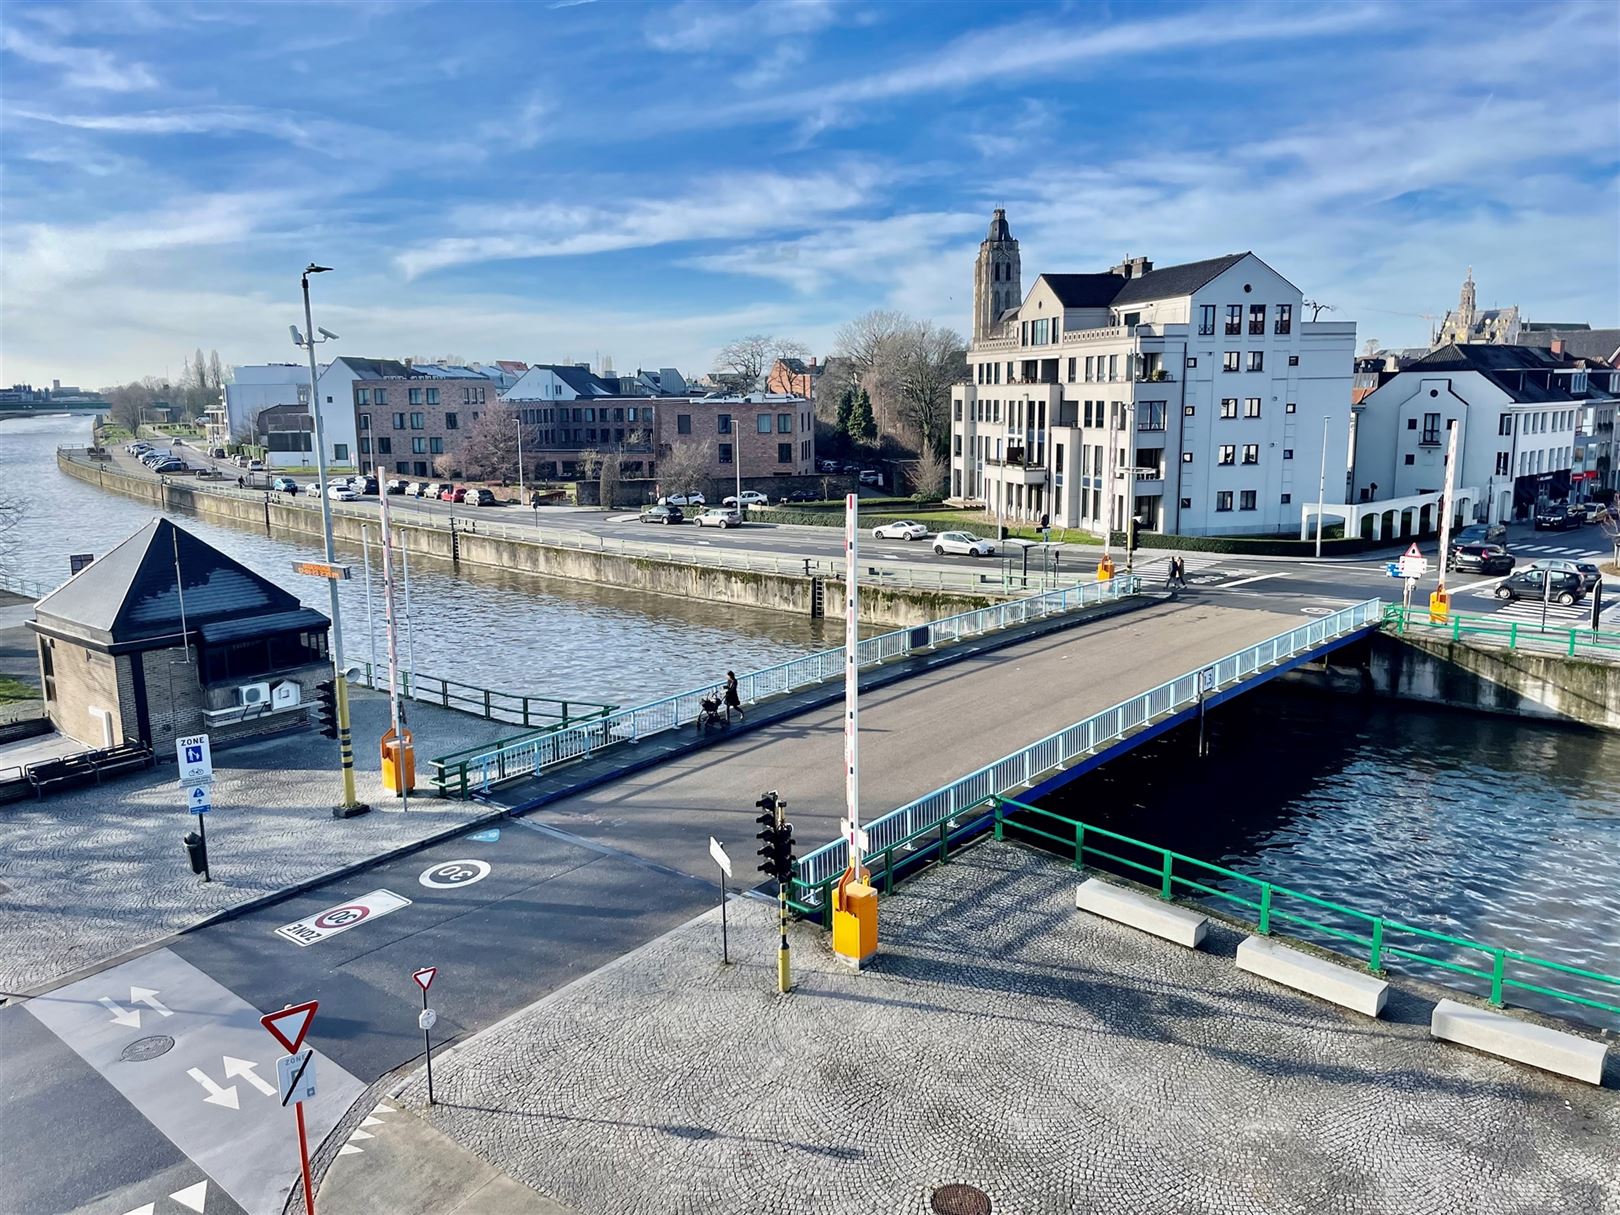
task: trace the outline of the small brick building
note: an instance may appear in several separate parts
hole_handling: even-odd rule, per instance
[[[214,746],[307,724],[316,686],[331,677],[326,615],[302,606],[297,598],[166,519],[157,518],[37,603],[31,627],[37,634],[47,713],[57,730],[94,748],[142,740],[163,757],[179,735],[210,733]]]

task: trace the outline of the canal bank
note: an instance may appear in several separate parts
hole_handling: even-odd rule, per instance
[[[391,526],[397,541],[414,559],[434,560],[471,577],[487,570],[563,579],[709,603],[758,608],[813,618],[824,616],[830,604],[835,616],[844,594],[843,579],[792,572],[773,561],[754,568],[701,564],[646,555],[571,547],[479,531],[472,526],[396,518]],[[323,537],[319,505],[293,495],[251,494],[201,481],[148,476],[118,468],[110,461],[59,449],[56,460],[62,473],[97,488],[141,501],[166,512],[190,514],[210,521],[314,539]],[[862,623],[889,628],[907,627],[979,607],[1007,596],[920,587],[862,585],[860,601]],[[335,509],[332,516],[334,539],[357,548],[377,533],[375,520]]]

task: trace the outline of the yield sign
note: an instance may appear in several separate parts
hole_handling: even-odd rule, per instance
[[[1418,545],[1414,542],[1409,547],[1404,556],[1408,558],[1421,558],[1423,555]]]
[[[310,1001],[305,1003],[288,1007],[278,1012],[263,1015],[260,1019],[262,1024],[289,1053],[297,1054],[318,1006],[318,1001]]]
[[[413,972],[413,979],[425,993],[429,988],[436,974],[437,967],[429,967]]]

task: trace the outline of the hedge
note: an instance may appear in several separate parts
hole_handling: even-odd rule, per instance
[[[1139,547],[1185,551],[1195,551],[1237,555],[1313,557],[1316,541],[1271,537],[1182,536],[1144,532],[1139,534]],[[1322,551],[1324,556],[1354,554],[1390,546],[1391,540],[1323,538]],[[1114,532],[1113,545],[1122,546],[1127,542],[1124,532]]]

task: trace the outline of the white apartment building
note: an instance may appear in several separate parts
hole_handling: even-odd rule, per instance
[[[1302,293],[1250,252],[1157,269],[1145,258],[1132,258],[1103,273],[1041,275],[1024,295],[1017,242],[998,208],[976,260],[973,337],[968,354],[969,380],[953,389],[951,483],[952,500],[983,503],[1009,520],[1036,521],[1048,515],[1053,526],[1122,531],[1133,512],[1145,529],[1187,535],[1295,532],[1310,504],[1345,502],[1355,324],[1301,321]]]
[[[1586,362],[1546,348],[1490,344],[1447,345],[1412,363],[1368,395],[1357,405],[1356,450],[1352,471],[1353,493],[1360,503],[1441,491],[1445,482],[1445,454],[1452,425],[1459,424],[1457,485],[1482,489],[1484,520],[1492,522],[1527,518],[1541,503],[1579,500],[1607,489],[1612,473],[1608,461],[1620,371],[1586,367]]]
[[[253,421],[262,410],[276,405],[309,405],[309,372],[306,364],[271,364],[267,365],[242,365],[232,368],[232,381],[223,387],[220,403],[206,413],[206,430],[210,446],[221,446],[237,440],[252,442]],[[305,463],[299,459],[289,463]]]

